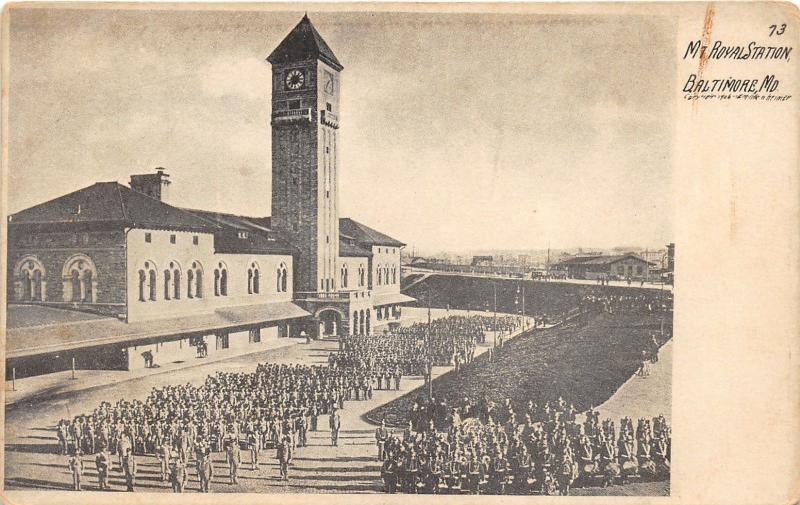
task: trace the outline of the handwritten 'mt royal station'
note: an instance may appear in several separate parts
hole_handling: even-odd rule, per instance
[[[212,353],[229,348],[258,349],[271,339],[308,333],[313,336],[369,334],[400,321],[400,305],[414,300],[400,293],[400,250],[405,244],[351,219],[338,217],[338,189],[339,74],[344,68],[306,16],[267,58],[272,67],[272,217],[251,217],[178,207],[169,203],[170,179],[164,170],[130,176],[130,187],[114,182],[100,182],[9,216],[7,371],[16,370],[17,377],[67,369],[75,358],[78,367],[128,369],[145,366],[142,353],[151,353],[157,363],[193,358],[201,346]]]

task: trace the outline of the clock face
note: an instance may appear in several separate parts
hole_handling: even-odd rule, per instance
[[[300,89],[304,84],[305,78],[302,70],[295,69],[288,72],[285,77],[285,84],[287,89],[294,90]]]

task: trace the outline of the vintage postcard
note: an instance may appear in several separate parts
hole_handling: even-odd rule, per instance
[[[798,8],[779,3],[583,4],[149,4],[19,3],[6,6],[3,16],[3,318],[5,386],[2,456],[3,500],[12,503],[306,502],[317,499],[398,502],[410,493],[434,502],[528,499],[568,503],[572,496],[602,503],[633,496],[637,503],[788,503],[798,498],[797,278]]]

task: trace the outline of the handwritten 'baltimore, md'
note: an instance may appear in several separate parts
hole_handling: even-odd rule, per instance
[[[725,59],[748,60],[782,60],[789,61],[791,52],[793,48],[789,46],[766,46],[760,45],[756,42],[751,42],[746,45],[726,45],[721,41],[716,41],[711,45],[704,45],[700,39],[689,43],[685,53],[683,59],[692,58]]]

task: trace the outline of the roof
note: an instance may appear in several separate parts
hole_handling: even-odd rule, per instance
[[[343,67],[330,48],[310,21],[306,14],[302,19],[267,58],[270,63],[287,63],[318,58],[337,70],[341,71]]]
[[[293,254],[297,252],[293,246],[271,230],[269,226],[269,218],[261,218],[192,209],[183,209],[219,226],[219,230],[215,234],[215,253],[244,254]]]
[[[347,240],[339,240],[339,257],[372,257],[372,252],[361,247]]]
[[[405,244],[374,229],[348,218],[340,218],[339,225],[341,235],[345,235],[354,239],[358,244],[371,246],[378,245],[396,247],[403,247]]]
[[[185,230],[211,232],[218,230],[219,226],[184,210],[170,205],[159,200],[133,190],[116,182],[99,182],[90,186],[18,212],[9,217],[9,225],[54,225],[71,223],[88,224],[112,223],[127,227],[140,228]]]
[[[308,312],[290,301],[219,308],[212,313],[197,314],[170,318],[127,323],[114,318],[105,318],[90,320],[78,320],[35,326],[28,326],[8,329],[6,343],[6,357],[15,358],[59,351],[104,345],[138,342],[194,333],[208,333],[218,330],[250,326],[271,322],[308,316]],[[66,320],[71,311],[44,307],[37,307],[49,311],[62,311]],[[10,316],[17,307],[11,304],[8,310]]]
[[[391,304],[397,304],[413,302],[417,301],[416,299],[407,295],[400,293],[377,293],[373,295],[373,302],[374,306],[381,306]]]
[[[647,263],[652,264],[634,254],[630,253],[629,254],[601,256],[592,256],[571,258],[558,263],[562,265],[605,265],[612,264],[625,259],[632,259]]]

